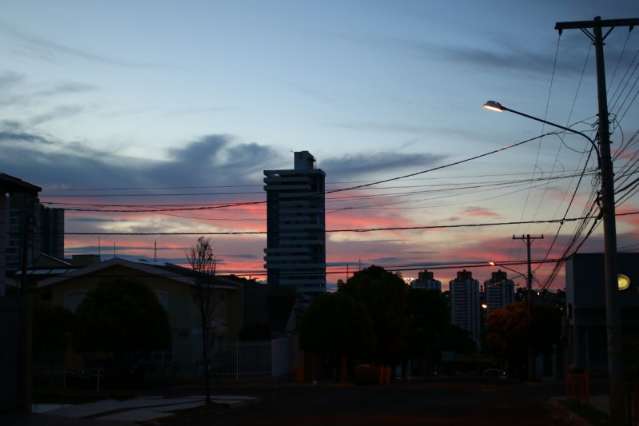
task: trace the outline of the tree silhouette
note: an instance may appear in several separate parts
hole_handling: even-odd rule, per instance
[[[376,360],[383,363],[394,364],[401,360],[406,350],[406,338],[408,331],[409,322],[406,314],[408,286],[400,276],[377,266],[371,266],[354,274],[338,289],[339,293],[349,296],[363,305],[372,319],[377,343],[375,354]]]
[[[206,403],[211,404],[210,372],[209,347],[211,343],[211,331],[215,307],[214,292],[216,269],[217,262],[210,239],[203,237],[199,237],[195,245],[188,249],[186,255],[187,261],[195,273],[194,298],[198,306],[200,321],[202,354],[203,374],[205,389]]]
[[[139,352],[145,352],[169,349],[171,341],[170,328],[167,314],[152,291],[144,285],[134,281],[116,280],[102,283],[87,293],[85,298],[76,311],[76,330],[74,342],[76,349],[85,352],[110,352],[116,355]]]
[[[351,357],[369,357],[375,347],[375,338],[372,321],[363,306],[350,297],[343,294],[332,294],[328,293],[317,297],[304,314],[300,329],[300,343],[303,350],[311,352],[338,355],[347,355]]]

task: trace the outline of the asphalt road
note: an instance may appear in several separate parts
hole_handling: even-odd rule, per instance
[[[464,382],[440,383],[416,383],[366,387],[354,386],[345,387],[327,386],[296,386],[240,392],[235,392],[259,397],[261,401],[253,405],[232,409],[204,409],[189,411],[161,421],[162,425],[214,425],[219,426],[254,425],[322,425],[458,425],[489,426],[506,425],[510,426],[543,425],[569,425],[559,412],[553,411],[546,403],[552,392],[550,386],[539,384],[530,385],[522,384]]]

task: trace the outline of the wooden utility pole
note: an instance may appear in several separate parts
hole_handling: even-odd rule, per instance
[[[604,251],[605,274],[606,322],[608,358],[608,367],[610,387],[609,397],[611,425],[627,425],[629,421],[627,397],[624,387],[624,371],[622,359],[622,340],[620,314],[616,300],[617,294],[617,270],[616,265],[617,251],[613,167],[610,150],[609,116],[608,112],[606,86],[604,48],[604,41],[613,29],[617,27],[628,27],[631,31],[634,26],[639,25],[639,19],[621,19],[603,20],[599,16],[590,21],[558,22],[555,27],[560,33],[564,30],[571,29],[579,29],[594,43],[596,56],[598,111],[598,138],[600,153],[601,185],[600,202],[604,225]],[[602,34],[605,27],[606,33]]]
[[[531,337],[532,317],[532,301],[533,297],[532,288],[533,277],[531,255],[531,240],[544,239],[543,235],[537,236],[528,234],[519,236],[513,235],[512,240],[525,240],[527,251],[527,294],[526,299],[527,307],[528,329],[529,333],[528,344],[528,380],[532,381],[536,379],[535,369],[536,370],[534,349],[532,343]]]

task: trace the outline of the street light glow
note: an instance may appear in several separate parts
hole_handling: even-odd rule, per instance
[[[482,107],[487,110],[498,112],[502,112],[504,111],[504,107],[498,102],[491,100],[490,100],[485,103],[484,103]]]
[[[627,275],[623,274],[618,274],[617,279],[618,289],[621,291],[628,289],[630,287],[631,281],[629,277]]]
[[[491,266],[496,266],[496,263],[494,261],[490,261],[487,263]]]

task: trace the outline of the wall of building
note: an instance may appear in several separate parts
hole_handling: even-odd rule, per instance
[[[604,278],[604,259],[601,253],[575,254],[566,263],[566,301],[565,318],[566,322],[567,358],[568,365],[594,370],[607,371],[606,316]],[[616,304],[621,311],[624,333],[634,335],[639,339],[639,268],[639,253],[619,253],[617,259],[618,272],[630,276],[631,286],[626,290],[616,292]]]

